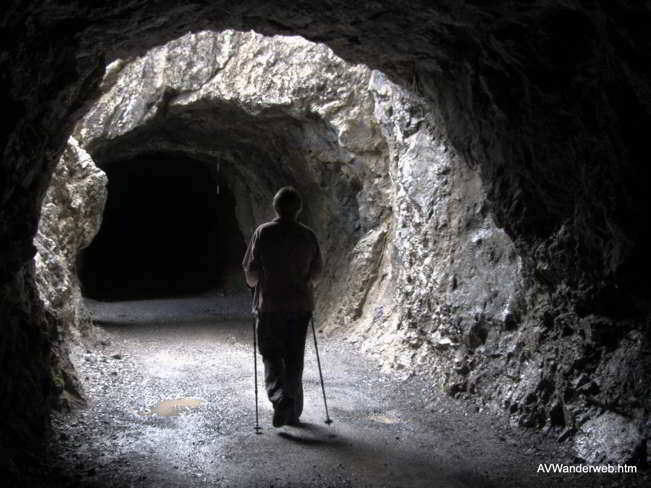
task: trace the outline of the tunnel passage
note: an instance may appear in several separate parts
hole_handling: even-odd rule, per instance
[[[227,286],[239,264],[244,251],[244,243],[235,218],[233,196],[223,181],[218,181],[217,166],[210,167],[204,163],[179,154],[160,152],[140,155],[136,158],[112,162],[103,166],[109,179],[108,198],[100,231],[93,242],[80,257],[79,267],[83,293],[88,297],[101,300],[118,300],[163,297],[196,293]]]
[[[648,63],[639,63],[650,51],[643,29],[631,28],[647,19],[618,1],[613,7],[568,2],[595,22],[596,29],[573,49],[556,50],[555,22],[543,25],[539,19],[559,8],[552,2],[515,10],[510,1],[480,9],[474,2],[461,2],[422,12],[419,4],[400,6],[386,15],[349,2],[336,2],[331,8],[311,11],[302,4],[285,8],[263,5],[264,15],[250,16],[251,9],[233,9],[232,17],[226,19],[219,3],[214,3],[214,24],[302,34],[331,44],[347,58],[385,68],[398,79],[409,80],[442,109],[455,149],[470,147],[492,197],[498,219],[518,241],[530,281],[525,284],[530,307],[509,315],[506,333],[514,336],[515,352],[483,351],[468,358],[478,375],[457,383],[471,393],[488,398],[515,414],[524,409],[513,397],[530,398],[526,387],[499,386],[481,371],[493,364],[499,378],[536,378],[538,364],[543,364],[540,385],[547,385],[539,403],[563,414],[564,429],[580,428],[573,421],[598,416],[579,405],[582,399],[563,396],[580,377],[601,378],[598,402],[629,411],[649,402],[619,404],[619,399],[651,398],[622,381],[640,369],[599,356],[601,349],[600,331],[613,329],[632,334],[631,343],[637,343],[638,325],[596,317],[576,317],[572,306],[587,295],[585,310],[591,310],[591,294],[607,271],[617,267],[620,246],[604,246],[604,239],[586,239],[613,256],[607,267],[598,253],[591,264],[575,259],[576,252],[586,255],[582,243],[587,229],[602,228],[605,241],[626,242],[615,224],[624,220],[616,214],[605,226],[592,217],[591,207],[601,216],[629,201],[633,204],[647,201],[629,192],[631,178],[620,171],[625,161],[633,172],[644,165],[636,150],[631,156],[623,148],[646,148],[648,142],[635,131],[626,131],[623,120],[644,128],[649,106],[635,102],[634,117],[601,88],[607,85],[635,97],[646,84]],[[74,9],[54,15],[45,8],[39,17],[44,28],[23,29],[28,14],[15,16],[14,32],[2,61],[7,63],[6,106],[17,109],[6,136],[4,201],[2,224],[8,239],[2,254],[6,276],[13,276],[31,256],[29,252],[41,187],[51,171],[57,150],[70,133],[78,108],[98,86],[104,59],[140,52],[211,18],[204,4],[181,5],[170,1],[152,16],[146,4],[124,11],[117,1],[114,15],[99,16],[93,9]],[[16,360],[16,383],[30,407],[5,402],[9,426],[22,418],[42,420],[47,402],[32,392],[33,374],[22,358],[30,358],[45,371],[48,361],[32,352],[46,350],[21,339],[23,332],[41,329],[39,303],[20,287],[30,289],[31,276],[20,274],[2,296],[12,297],[1,317],[8,328],[6,348]],[[434,347],[449,350],[449,341],[416,324]],[[49,34],[66,31],[66,39],[80,39],[52,50]],[[551,217],[539,233],[528,218],[532,214]],[[484,323],[470,329],[466,343],[476,345]],[[558,192],[568,197],[568,205],[558,206]],[[13,431],[3,426],[3,438],[14,439]],[[34,144],[35,134],[47,134],[42,144]],[[614,385],[624,385],[622,394],[613,394]],[[538,212],[539,207],[554,207],[557,212]],[[414,251],[413,262],[427,263]],[[538,84],[539,77],[559,83]],[[533,352],[518,344],[536,344]],[[632,37],[619,40],[619,31]],[[62,100],[45,106],[44,100]],[[456,279],[450,279],[450,288],[456,288]],[[563,370],[557,364],[575,365]],[[444,360],[442,368],[455,363]],[[471,369],[462,363],[460,372]],[[644,241],[634,241],[644,250]],[[340,18],[355,19],[341,24]]]

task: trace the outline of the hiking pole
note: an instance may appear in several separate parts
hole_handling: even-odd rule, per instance
[[[261,434],[261,428],[259,424],[258,396],[258,390],[257,367],[257,345],[256,322],[256,317],[254,314],[253,325],[253,347],[254,363],[255,401],[255,430],[256,434]]]
[[[323,396],[326,418],[325,423],[329,425],[333,422],[329,416],[326,396],[322,371],[318,349],[317,341],[314,323],[313,317],[311,317],[311,325],[313,333],[314,343],[318,367],[321,386]]]

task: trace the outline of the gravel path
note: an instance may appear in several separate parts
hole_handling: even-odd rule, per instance
[[[205,296],[172,300],[89,304],[100,327],[100,340],[92,347],[73,346],[73,358],[88,396],[88,408],[55,415],[49,463],[52,467],[44,486],[133,487],[297,487],[301,486],[384,487],[485,487],[636,486],[644,475],[569,475],[536,473],[539,463],[568,461],[556,442],[531,433],[508,429],[504,422],[431,390],[420,377],[406,379],[381,373],[376,364],[362,356],[353,346],[335,338],[321,337],[319,343],[333,425],[326,427],[314,351],[310,344],[306,353],[304,426],[275,429],[271,426],[271,407],[260,389],[261,436],[255,434],[252,337],[251,320],[242,318],[248,302]]]

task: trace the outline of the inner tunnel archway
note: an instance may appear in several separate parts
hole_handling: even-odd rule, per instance
[[[198,293],[234,285],[239,280],[236,274],[244,248],[244,241],[236,222],[234,198],[225,181],[219,179],[217,164],[210,165],[179,153],[150,152],[129,159],[115,161],[102,165],[108,176],[108,197],[100,230],[93,242],[80,256],[79,271],[83,293],[90,298],[102,300],[118,300],[152,298]]]

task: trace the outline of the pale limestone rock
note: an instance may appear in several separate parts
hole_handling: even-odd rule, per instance
[[[640,457],[645,451],[644,446],[645,440],[636,421],[613,412],[606,412],[601,415],[587,421],[580,429],[574,441],[577,454],[589,464],[605,464],[614,460],[622,464],[634,464],[640,461]]]
[[[35,257],[37,287],[39,295],[46,308],[57,317],[67,333],[75,334],[89,325],[89,316],[83,305],[81,292],[75,266],[79,251],[89,245],[99,229],[107,195],[106,188],[107,181],[105,173],[97,168],[88,153],[80,147],[74,138],[71,137],[54,173],[43,203],[37,236],[34,241],[38,251]]]

